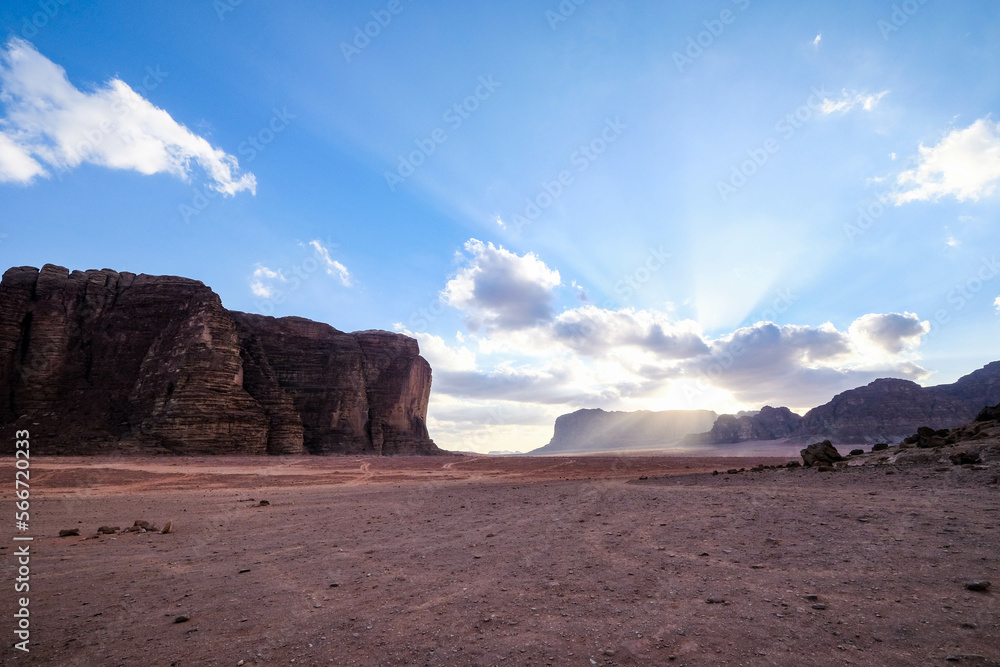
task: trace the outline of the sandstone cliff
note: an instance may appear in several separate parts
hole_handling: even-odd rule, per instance
[[[683,444],[687,446],[731,444],[748,441],[769,440],[784,438],[797,430],[803,418],[786,407],[775,408],[770,406],[764,406],[756,414],[728,415],[720,415],[709,432],[690,435],[684,438]]]
[[[216,294],[201,282],[179,277],[138,275],[105,269],[80,272],[46,264],[41,270],[26,266],[7,270],[0,285],[0,431],[30,428],[33,452],[70,454],[125,450],[184,454],[433,453],[439,451],[428,436],[425,421],[432,373],[413,339],[398,334],[371,331],[348,334],[322,323],[296,318],[280,319],[227,311]]]
[[[715,412],[704,410],[609,412],[599,409],[584,409],[556,418],[553,439],[546,445],[528,453],[533,454],[550,454],[635,449],[657,449],[677,443],[683,436],[710,428],[718,416]]]
[[[812,409],[805,415],[799,428],[791,437],[801,442],[828,438],[836,444],[854,444],[882,442],[898,442],[913,433],[921,426],[937,429],[949,429],[973,419],[984,406],[1000,402],[1000,363],[994,362],[948,385],[922,387],[913,382],[899,379],[879,379],[867,385],[839,394],[826,404]]]

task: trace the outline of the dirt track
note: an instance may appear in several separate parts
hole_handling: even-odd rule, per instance
[[[581,458],[427,458],[302,457],[282,459],[32,459],[31,654],[2,648],[2,664],[154,665],[321,664],[354,665],[943,665],[949,655],[968,665],[1000,665],[1000,492],[994,468],[920,466],[836,471],[782,470],[712,476],[711,471],[785,459]],[[135,519],[173,523],[174,532],[92,537],[100,525],[130,526]],[[9,536],[0,546],[5,575],[12,583],[16,568]],[[13,591],[0,599],[7,638],[12,637]],[[979,577],[994,581],[991,593],[968,592],[963,583]],[[81,537],[56,538],[60,529],[81,527]],[[1,475],[13,480],[13,466],[8,460]],[[12,482],[2,497],[12,508]]]

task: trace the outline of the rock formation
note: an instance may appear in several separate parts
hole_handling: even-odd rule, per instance
[[[348,334],[322,323],[296,318],[274,318],[227,311],[216,293],[199,281],[176,277],[139,275],[105,269],[80,272],[46,264],[41,270],[26,266],[7,270],[0,285],[0,433],[29,428],[32,452],[74,454],[113,451],[169,452],[181,454],[432,453],[439,451],[428,436],[425,423],[432,369],[420,355],[416,341],[400,334],[371,331]],[[3,447],[12,446],[13,438],[5,437]]]
[[[838,394],[829,402],[807,412],[793,438],[802,442],[822,438],[838,443],[898,442],[912,433],[920,426],[927,426],[935,430],[952,428],[973,418],[983,406],[1000,402],[1000,363],[994,362],[981,369],[961,378],[953,384],[925,388],[911,381],[899,379],[879,379],[865,386]]]
[[[609,412],[599,409],[584,409],[556,418],[553,438],[547,445],[529,452],[529,454],[550,454],[635,449],[657,449],[677,443],[683,436],[710,428],[718,416],[715,412],[703,410]]]
[[[719,416],[709,432],[691,435],[683,438],[683,444],[688,446],[728,444],[759,440],[771,440],[783,438],[794,432],[800,425],[802,417],[785,407],[776,408],[765,405],[759,412]]]
[[[842,456],[829,440],[818,443],[814,443],[799,452],[803,460],[803,465],[807,467],[823,465],[830,465],[836,462],[844,460]]]

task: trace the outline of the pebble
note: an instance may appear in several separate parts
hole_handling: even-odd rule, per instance
[[[988,590],[991,586],[991,582],[987,580],[972,580],[965,583],[965,588],[971,591],[984,592]]]
[[[184,615],[179,615],[174,619],[174,623],[177,624],[186,622],[190,620],[188,616]]]
[[[826,604],[822,603],[816,603],[812,604],[812,609],[818,610],[822,610],[826,609]]]
[[[711,604],[721,604],[725,602],[724,596],[714,595],[707,598],[706,603]]]

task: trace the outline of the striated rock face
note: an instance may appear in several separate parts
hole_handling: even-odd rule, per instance
[[[709,432],[696,434],[687,437],[682,441],[686,445],[717,445],[759,440],[772,440],[786,437],[797,429],[803,418],[786,407],[775,408],[770,406],[765,406],[756,414],[720,415]]]
[[[673,444],[680,440],[683,436],[710,428],[718,416],[714,411],[696,410],[618,412],[609,412],[599,409],[583,409],[556,418],[553,439],[546,445],[528,453],[533,454],[547,454],[602,451],[625,449],[654,449]]]
[[[138,275],[107,270],[79,272],[46,264],[41,271],[31,267],[11,268],[0,283],[0,431],[30,428],[33,452],[70,454],[126,450],[191,454],[400,453],[434,453],[439,451],[428,436],[425,421],[432,372],[413,339],[387,332],[344,333],[324,324],[298,318],[278,319],[227,311],[216,294],[200,282],[179,277]]]
[[[1000,402],[1000,363],[994,362],[981,369],[961,378],[953,384],[925,388],[910,381],[898,379],[879,379],[866,386],[847,391],[837,395],[828,403],[810,410],[805,416],[794,438],[809,439],[826,438],[838,443],[898,442],[913,433],[919,425],[936,429],[947,429],[972,420],[982,407]]]

